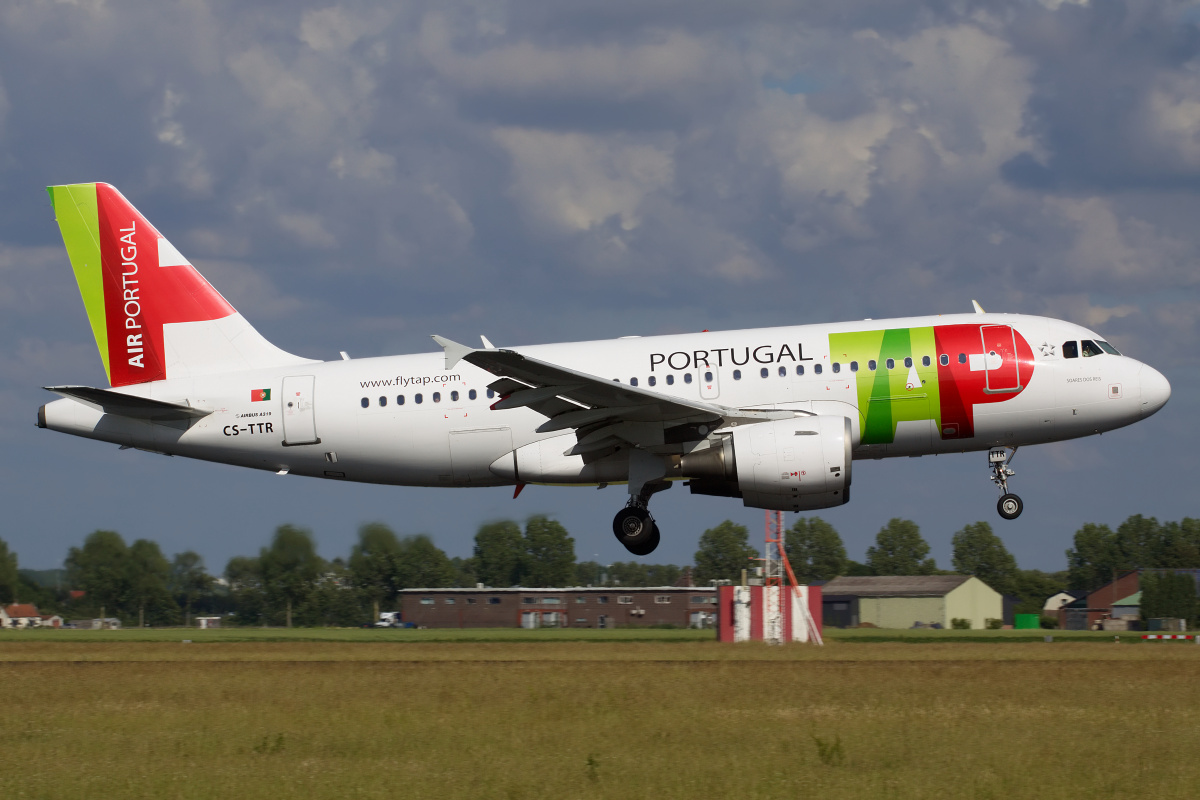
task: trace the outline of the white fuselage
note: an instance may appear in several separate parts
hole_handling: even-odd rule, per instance
[[[709,400],[733,408],[788,409],[846,416],[854,425],[855,459],[968,451],[1069,439],[1125,426],[1159,409],[1170,394],[1163,376],[1138,361],[1118,355],[1064,358],[1063,342],[1101,339],[1084,328],[1052,319],[1017,315],[973,314],[798,326],[543,345],[511,349],[546,362],[672,396]],[[213,413],[189,422],[152,422],[111,415],[69,398],[50,402],[39,415],[46,428],[140,449],[298,475],[412,486],[487,486],[521,482],[590,483],[624,480],[620,466],[600,474],[561,454],[576,442],[573,431],[534,432],[547,419],[529,408],[494,410],[487,386],[497,378],[462,360],[448,371],[442,352],[324,362],[160,381],[121,388],[122,393],[193,406]],[[915,351],[908,396],[872,396],[867,402],[933,410],[895,424],[891,441],[864,440],[867,361],[843,366],[830,345],[830,335],[965,325],[1009,326],[1034,349],[1018,394],[974,406],[972,436],[951,435],[955,426],[936,422],[947,410],[934,408],[937,391],[917,392],[927,383],[935,388],[940,353]],[[987,354],[967,353],[962,370],[988,368]],[[525,453],[524,473],[514,472],[514,451]],[[881,361],[871,373],[886,369]]]

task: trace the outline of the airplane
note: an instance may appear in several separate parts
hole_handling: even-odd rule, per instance
[[[1119,428],[1152,415],[1170,399],[1170,384],[1158,370],[1120,353],[1097,333],[1069,322],[1037,316],[987,313],[973,300],[974,313],[732,330],[500,348],[482,336],[479,349],[434,335],[441,352],[325,361],[292,355],[269,343],[111,184],[85,183],[47,188],[111,387],[45,386],[62,397],[38,408],[38,427],[143,450],[295,475],[379,484],[444,487],[515,486],[514,498],[526,484],[585,486],[627,484],[628,500],[613,518],[614,535],[632,554],[646,556],[660,543],[659,527],[649,511],[651,496],[680,482],[694,494],[740,498],[746,507],[786,511],[812,511],[849,502],[853,460],[986,451],[1001,518],[1018,518],[1024,503],[1007,485],[1017,447],[1081,437]]]

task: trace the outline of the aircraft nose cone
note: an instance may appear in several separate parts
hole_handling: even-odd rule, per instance
[[[1165,405],[1171,394],[1171,388],[1169,382],[1161,373],[1149,366],[1143,365],[1140,370],[1139,379],[1141,395],[1141,417],[1145,418],[1155,413]]]

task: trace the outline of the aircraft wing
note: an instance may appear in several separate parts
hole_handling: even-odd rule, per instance
[[[72,399],[108,414],[133,418],[157,421],[184,420],[201,418],[213,412],[187,406],[125,394],[115,391],[83,386],[53,386],[44,388],[61,396]]]
[[[709,431],[733,423],[746,423],[795,416],[791,411],[737,409],[701,400],[671,396],[549,363],[506,349],[475,349],[438,336],[432,336],[446,353],[446,369],[450,369],[461,359],[496,376],[498,380],[488,385],[501,396],[492,407],[497,410],[528,407],[549,419],[536,430],[540,433],[573,429],[580,433],[580,446],[574,449],[577,455],[599,447],[610,438],[621,439],[637,446],[651,447],[671,443],[672,434],[663,432],[675,428],[674,438],[679,442],[704,438]]]

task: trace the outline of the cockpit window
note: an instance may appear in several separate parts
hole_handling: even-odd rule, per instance
[[[1106,353],[1119,356],[1120,354],[1112,345],[1105,341],[1097,340],[1096,344],[1098,344]]]
[[[1062,353],[1063,357],[1068,359],[1072,358],[1076,358],[1079,356],[1078,343],[1074,341],[1068,341],[1063,343],[1062,348]]]
[[[1090,357],[1102,355],[1104,352],[1093,340],[1082,340],[1082,353],[1084,357]]]

